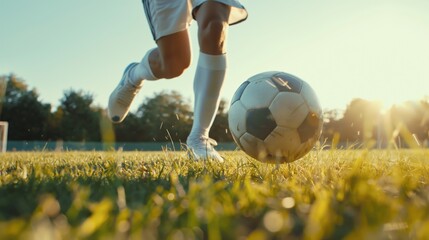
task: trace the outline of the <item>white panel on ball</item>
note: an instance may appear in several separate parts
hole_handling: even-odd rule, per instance
[[[250,82],[244,91],[241,97],[241,101],[247,109],[252,109],[265,108],[270,105],[271,102],[274,98],[278,92],[277,88],[271,84],[267,84],[265,78]]]
[[[316,94],[309,84],[305,82],[303,82],[303,86],[301,92],[303,94],[301,94],[304,98],[311,111],[317,113],[317,115],[321,115],[322,113],[322,109]]]
[[[275,97],[269,108],[273,115],[277,125],[282,127],[297,128],[303,121],[308,113],[308,108],[303,98],[300,94],[289,92],[281,92]]]
[[[316,139],[312,139],[309,141],[302,143],[296,151],[295,154],[295,159],[298,159],[302,157],[308,153],[314,146],[318,139],[319,138],[314,138]]]
[[[296,149],[300,147],[301,142],[298,134],[295,129],[281,127],[277,127],[265,140],[266,146],[268,153],[274,156],[279,156],[284,155],[282,156],[288,157],[292,153],[294,153]]]
[[[233,114],[229,114],[232,116],[228,117],[228,122],[230,130],[232,133],[237,139],[241,137],[246,131],[246,114],[247,110],[240,101],[237,101],[231,106],[229,111],[235,113]]]
[[[239,142],[241,146],[246,153],[252,157],[256,159],[262,159],[266,157],[267,153],[267,152],[264,145],[265,145],[263,141],[259,139],[248,133],[245,133],[241,138],[240,136]]]

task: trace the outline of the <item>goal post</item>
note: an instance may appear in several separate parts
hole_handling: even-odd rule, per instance
[[[8,122],[4,121],[0,121],[0,152],[6,152],[7,148],[7,144],[8,128]]]

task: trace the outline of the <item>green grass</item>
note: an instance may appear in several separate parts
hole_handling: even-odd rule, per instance
[[[233,239],[429,239],[429,150],[327,150],[313,152],[292,164],[274,165],[263,164],[251,159],[241,152],[224,152],[226,163],[196,162],[189,161],[183,152],[67,152],[59,153],[49,152],[7,153],[0,155],[0,239]]]

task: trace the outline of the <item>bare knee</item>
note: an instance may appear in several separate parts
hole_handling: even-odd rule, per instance
[[[153,59],[156,59],[155,64],[151,65],[157,77],[171,79],[179,76],[189,67],[191,60],[191,52],[188,31],[184,30],[173,34],[162,37],[156,41],[158,46],[157,51],[153,55]]]
[[[203,21],[199,22],[199,35],[198,33],[199,39],[200,47],[203,52],[211,54],[220,54],[225,52],[226,46],[226,40],[228,27],[228,23],[222,19],[218,19],[206,19]]]

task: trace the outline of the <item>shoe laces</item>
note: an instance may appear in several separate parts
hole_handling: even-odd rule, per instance
[[[122,105],[127,106],[132,102],[135,96],[136,96],[140,89],[140,87],[137,87],[128,82],[126,78],[124,81],[124,83],[121,87],[117,92],[117,103],[118,103]]]
[[[207,137],[199,137],[199,138],[193,141],[193,142],[197,142],[201,143],[196,146],[203,150],[212,150],[214,146],[216,146],[218,145],[216,141],[214,139]]]
[[[214,146],[217,146],[217,142],[213,139],[208,137],[196,137],[198,138],[194,138],[188,139],[188,153],[190,157],[198,160],[212,158],[217,160],[223,162],[223,159],[214,148]]]
[[[214,139],[207,137],[203,137],[202,139],[203,143],[204,141],[206,146],[207,145],[211,147],[217,146],[218,145],[216,141]]]

